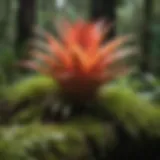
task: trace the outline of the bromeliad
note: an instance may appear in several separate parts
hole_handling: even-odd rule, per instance
[[[63,22],[57,27],[60,38],[59,40],[54,37],[50,34],[46,32],[47,44],[51,51],[51,54],[47,54],[39,52],[32,52],[33,60],[24,61],[23,65],[42,73],[52,77],[57,80],[64,92],[71,95],[91,95],[96,92],[99,87],[103,84],[108,82],[120,75],[126,72],[129,69],[123,65],[111,66],[118,63],[116,62],[131,54],[135,53],[132,47],[126,47],[121,48],[119,47],[133,37],[128,36],[118,37],[103,44],[102,42],[104,38],[109,30],[110,26],[108,24],[106,28],[104,28],[103,21],[99,21],[95,23],[89,22],[90,23],[80,20],[72,24],[67,21]],[[42,63],[35,61],[36,60],[40,60]]]

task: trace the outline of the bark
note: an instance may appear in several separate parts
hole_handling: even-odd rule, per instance
[[[20,58],[23,56],[22,51],[22,49],[24,45],[27,41],[28,40],[32,37],[32,30],[35,23],[36,13],[35,15],[36,7],[36,0],[19,0],[19,7],[17,15],[17,31],[16,48],[16,53],[19,59]]]
[[[146,73],[150,71],[150,61],[151,63],[150,58],[151,58],[150,55],[150,44],[151,36],[150,27],[152,12],[153,1],[147,0],[145,0],[144,3],[144,20],[142,28],[142,41],[141,39],[142,45],[142,61],[140,67],[142,73]]]

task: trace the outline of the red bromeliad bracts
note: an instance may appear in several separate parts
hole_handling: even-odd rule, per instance
[[[134,53],[130,46],[123,49],[119,47],[131,37],[127,36],[121,37],[116,38],[110,41],[105,44],[102,44],[103,39],[106,34],[109,30],[109,24],[105,30],[102,21],[95,23],[90,23],[80,20],[73,24],[67,22],[63,22],[58,28],[58,32],[60,36],[60,42],[56,38],[49,34],[46,35],[48,44],[53,54],[46,54],[39,52],[33,52],[32,54],[34,58],[42,61],[45,65],[40,64],[34,60],[26,61],[23,65],[36,70],[42,73],[50,76],[57,80],[60,85],[64,91],[70,94],[89,95],[93,93],[97,90],[99,86],[113,79],[118,75],[123,73],[128,68],[121,65],[113,67],[111,65],[132,53]]]

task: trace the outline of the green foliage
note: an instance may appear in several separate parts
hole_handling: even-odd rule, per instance
[[[159,60],[160,62],[160,47],[159,49],[160,43],[160,29],[159,29],[160,27],[159,22],[153,22],[152,26],[151,24],[152,28],[151,26],[152,33],[151,48],[151,53],[152,63],[151,61],[152,70],[159,75],[160,75],[159,71],[160,69]]]
[[[10,48],[4,47],[0,49],[0,53],[1,51],[0,56],[0,84],[4,84],[7,83],[7,82],[9,78],[12,79],[11,75],[12,76],[16,76],[12,74],[14,72],[15,60],[16,60],[12,50],[10,46]]]

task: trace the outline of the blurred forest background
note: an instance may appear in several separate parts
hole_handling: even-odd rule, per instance
[[[0,160],[76,160],[117,160],[122,159],[139,160],[141,155],[145,160],[158,160],[160,157],[159,153],[160,145],[160,109],[159,111],[160,101],[160,0],[1,0],[0,5],[0,99]],[[140,48],[141,55],[136,60],[137,67],[136,73],[115,84],[119,86],[117,90],[103,89],[112,95],[105,98],[106,94],[102,94],[102,106],[94,107],[82,116],[77,113],[66,118],[62,118],[61,112],[68,110],[68,104],[61,104],[55,97],[51,97],[50,89],[54,90],[55,85],[48,78],[32,76],[31,72],[24,70],[16,64],[27,57],[30,46],[31,39],[42,34],[34,27],[38,26],[56,35],[54,25],[58,19],[63,18],[76,20],[81,17],[87,20],[94,21],[103,18],[114,24],[108,39],[110,39],[117,35],[135,34],[136,38],[135,44]],[[45,125],[41,123],[46,117],[52,121],[51,126]],[[108,121],[108,111],[114,118]],[[138,98],[134,95],[138,94]],[[35,44],[38,46],[42,44]],[[52,111],[57,113],[51,113]]]
[[[13,52],[17,58],[19,55],[17,48],[19,48],[21,42],[27,38],[32,31],[34,25],[38,25],[48,30],[53,30],[53,25],[57,18],[64,16],[67,16],[75,20],[77,17],[92,18],[94,17],[93,11],[94,5],[88,0],[83,0],[79,1],[73,0],[49,0],[45,1],[41,0],[24,0],[20,1],[16,0],[2,0],[0,6],[1,10],[0,23],[0,37],[1,65],[1,70],[11,64],[10,62]],[[160,5],[158,0],[149,1],[145,0],[120,0],[115,4],[110,2],[109,0],[105,2],[106,6],[111,6],[107,8],[105,5],[101,5],[102,1],[97,1],[93,2],[100,8],[94,12],[98,12],[99,16],[105,17],[105,18],[110,16],[108,12],[114,12],[107,9],[112,7],[114,11],[115,9],[116,18],[113,18],[114,24],[116,23],[117,33],[121,33],[125,34],[132,33],[136,34],[138,37],[137,44],[141,45],[143,54],[144,54],[143,58],[145,62],[148,66],[147,68],[154,73],[159,74],[158,72],[160,69],[159,63],[160,57],[159,51],[160,53],[160,39],[159,41],[160,33],[160,24],[159,20],[160,12]],[[105,6],[107,11],[103,12]]]
[[[111,35],[112,38],[114,35],[123,34],[134,34],[136,38],[135,44],[140,47],[141,51],[140,59],[137,59],[137,62],[139,70],[141,80],[146,81],[147,87],[144,87],[148,89],[148,83],[149,82],[151,86],[149,88],[153,88],[152,85],[156,88],[156,93],[159,92],[159,86],[155,81],[155,75],[156,77],[156,81],[159,81],[160,69],[160,23],[160,2],[157,0],[150,1],[148,0],[111,0],[103,0],[99,1],[95,0],[83,0],[79,1],[73,0],[46,0],[48,1],[40,0],[6,0],[2,0],[0,6],[1,10],[0,27],[0,42],[0,80],[2,84],[10,83],[14,81],[18,78],[24,75],[21,71],[19,71],[21,67],[17,67],[15,64],[21,60],[27,57],[28,51],[28,42],[37,35],[35,27],[38,26],[54,34],[56,34],[54,27],[56,21],[63,17],[75,20],[79,17],[90,20],[96,20],[103,17],[105,19],[114,24]],[[27,73],[24,70],[23,73]]]

